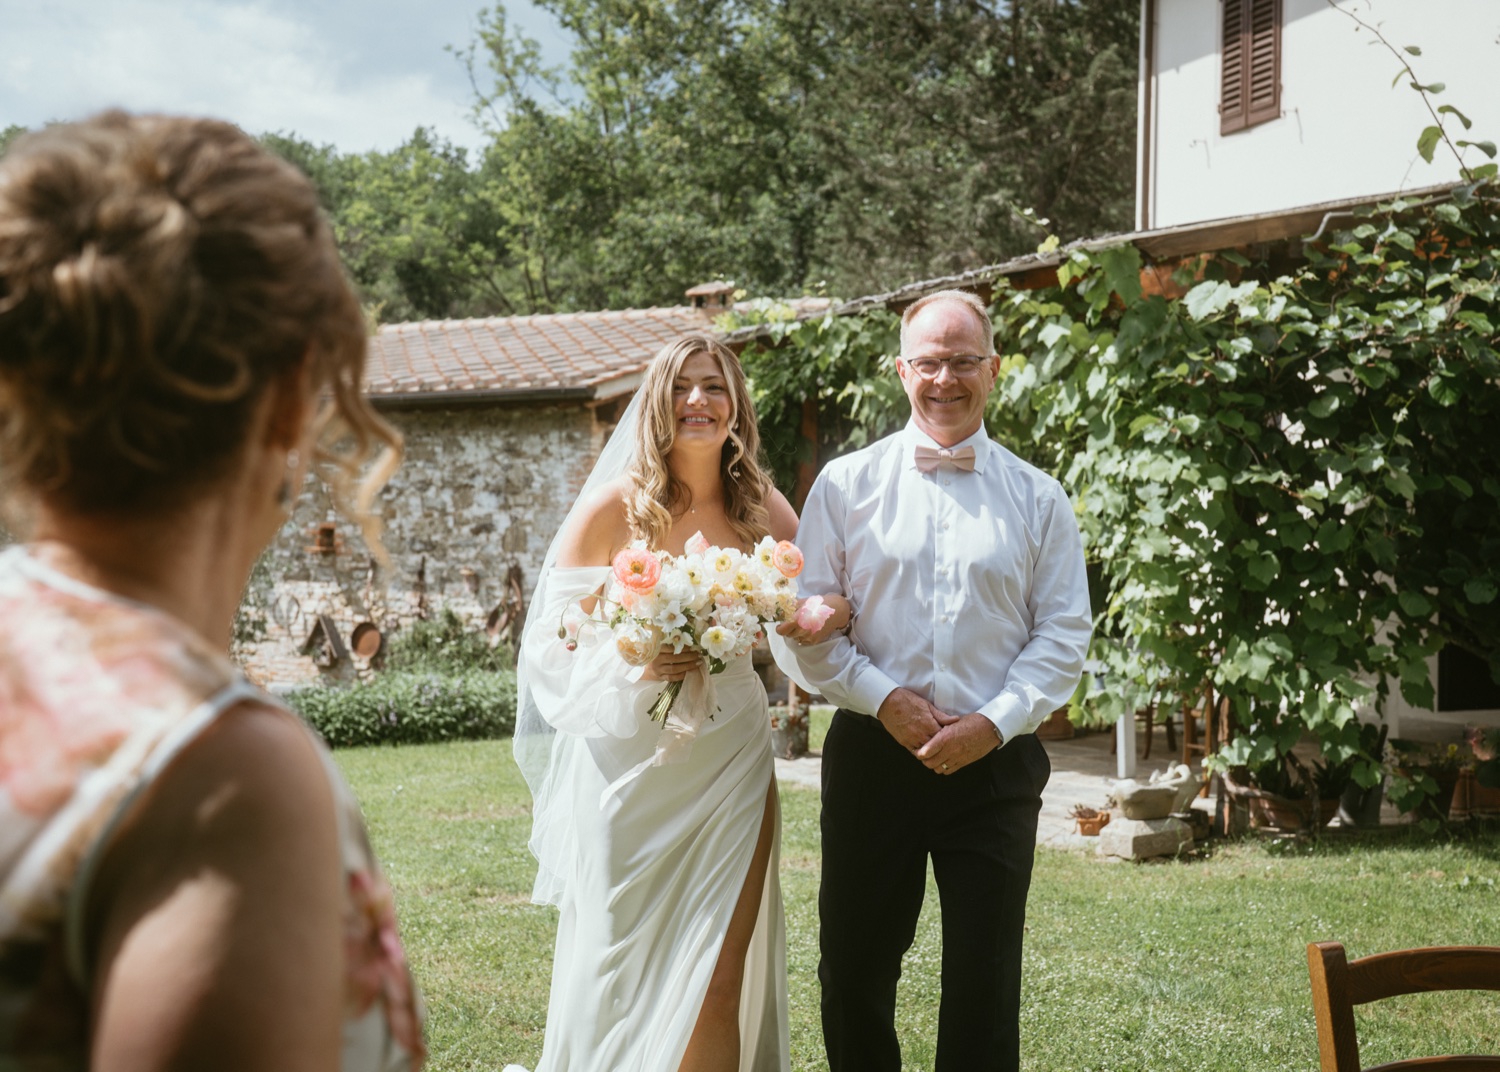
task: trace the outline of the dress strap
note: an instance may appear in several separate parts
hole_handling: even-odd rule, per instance
[[[212,695],[162,737],[134,777],[133,783],[114,805],[111,813],[92,842],[81,862],[68,896],[64,934],[66,963],[70,977],[82,992],[86,992],[90,966],[84,946],[85,918],[89,892],[104,851],[123,820],[143,793],[172,760],[201,734],[220,714],[239,703],[251,700],[279,707],[265,693],[243,678],[239,678]]]

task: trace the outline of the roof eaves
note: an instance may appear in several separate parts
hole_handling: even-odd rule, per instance
[[[435,390],[371,393],[365,397],[375,407],[414,407],[562,401],[591,401],[599,397],[595,389],[583,386],[568,387],[451,389],[439,388]]]
[[[1159,259],[1320,234],[1333,218],[1354,215],[1358,210],[1398,199],[1411,203],[1448,197],[1461,183],[1445,183],[1397,193],[1358,197],[1239,217],[1231,217],[1140,232],[1121,232],[1080,239],[1047,253],[1029,254],[952,275],[912,283],[887,292],[854,299],[825,311],[797,315],[797,321],[855,314],[874,308],[907,303],[938,290],[976,286],[1032,270],[1056,267],[1074,251],[1092,252],[1131,243],[1148,258]],[[754,324],[720,336],[727,345],[742,344],[769,334],[771,324]]]

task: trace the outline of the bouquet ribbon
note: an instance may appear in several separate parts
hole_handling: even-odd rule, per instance
[[[653,755],[629,769],[607,786],[601,795],[601,807],[607,806],[611,797],[615,797],[631,782],[652,767],[669,765],[686,761],[689,757],[694,739],[702,726],[718,708],[716,685],[706,663],[700,661],[682,680],[680,690],[663,722]],[[639,680],[640,668],[631,676]]]

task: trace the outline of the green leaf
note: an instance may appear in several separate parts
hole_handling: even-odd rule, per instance
[[[1438,82],[1422,85],[1413,81],[1410,86],[1419,92],[1434,94],[1439,94],[1443,92],[1446,87],[1445,83]]]
[[[1415,483],[1409,474],[1403,471],[1390,471],[1383,480],[1387,488],[1399,497],[1408,501],[1414,498],[1416,490]]]
[[[1263,553],[1249,560],[1246,567],[1251,576],[1257,580],[1262,587],[1270,584],[1280,573],[1280,565],[1275,556],[1268,552]]]
[[[1461,393],[1455,383],[1453,377],[1439,374],[1433,376],[1429,384],[1429,392],[1432,398],[1440,405],[1446,407],[1454,405],[1462,398]]]
[[[1465,130],[1471,129],[1472,125],[1471,121],[1455,107],[1446,104],[1439,107],[1437,110],[1440,114],[1445,113],[1452,114],[1457,117],[1462,124]]]
[[[1431,604],[1427,597],[1420,592],[1412,590],[1403,590],[1398,595],[1398,601],[1403,611],[1413,618],[1422,618],[1430,615],[1432,608]]]
[[[1328,391],[1315,397],[1308,407],[1309,412],[1315,417],[1324,418],[1331,416],[1340,407],[1340,398],[1338,394],[1332,391]]]
[[[1474,490],[1472,486],[1467,480],[1455,475],[1448,475],[1447,482],[1465,498],[1470,498],[1474,495]]]
[[[1490,320],[1481,313],[1470,310],[1461,310],[1455,316],[1455,320],[1473,329],[1484,337],[1489,338],[1495,334],[1495,330]]]
[[[1478,605],[1485,605],[1494,601],[1500,590],[1495,581],[1488,578],[1474,578],[1466,582],[1464,586],[1465,597],[1470,603]]]
[[[1441,137],[1442,133],[1439,126],[1428,126],[1420,133],[1417,145],[1418,152],[1428,164],[1433,161],[1435,148]]]
[[[1472,146],[1479,149],[1488,157],[1492,159],[1496,157],[1497,151],[1496,144],[1492,141],[1487,140],[1481,141],[1474,141],[1458,140],[1457,145],[1461,147],[1465,147]]]
[[[1110,289],[1129,307],[1139,300],[1141,293],[1140,275],[1141,269],[1140,253],[1135,246],[1129,244],[1100,251],[1097,255]]]
[[[1476,181],[1493,178],[1500,174],[1500,163],[1491,162],[1469,170],[1470,178]]]
[[[1232,288],[1228,283],[1221,281],[1205,281],[1192,288],[1184,297],[1184,304],[1190,316],[1195,320],[1201,320],[1221,312],[1226,308],[1231,298]]]
[[[1421,56],[1423,51],[1417,46],[1409,45],[1404,47],[1404,51],[1413,56]]]

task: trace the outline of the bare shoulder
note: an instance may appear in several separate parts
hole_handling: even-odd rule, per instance
[[[582,566],[607,565],[615,552],[629,542],[629,528],[626,516],[624,499],[630,487],[628,478],[622,477],[601,487],[580,504],[570,523],[560,536],[557,563],[563,566]]]
[[[333,791],[326,767],[308,731],[288,713],[262,703],[244,702],[225,712],[165,768],[121,827],[121,833],[108,847],[91,902],[96,906],[106,947],[109,943],[109,918],[128,923],[132,901],[142,894],[149,903],[149,888],[170,883],[203,867],[224,868],[254,882],[257,874],[236,857],[247,853],[337,856],[337,825]]]
[[[768,509],[770,533],[777,540],[793,540],[797,532],[799,521],[796,513],[787,499],[779,490],[773,489],[766,503]]]
[[[110,1054],[134,1053],[146,1066],[301,1070],[336,1062],[342,1009],[342,870],[334,789],[318,747],[304,727],[285,711],[250,701],[226,711],[168,765],[110,843],[89,899],[91,945],[94,951],[96,1067],[111,1068]],[[227,1064],[208,1053],[211,1044],[236,1056]],[[269,1017],[279,1026],[275,1033],[254,1029]]]

